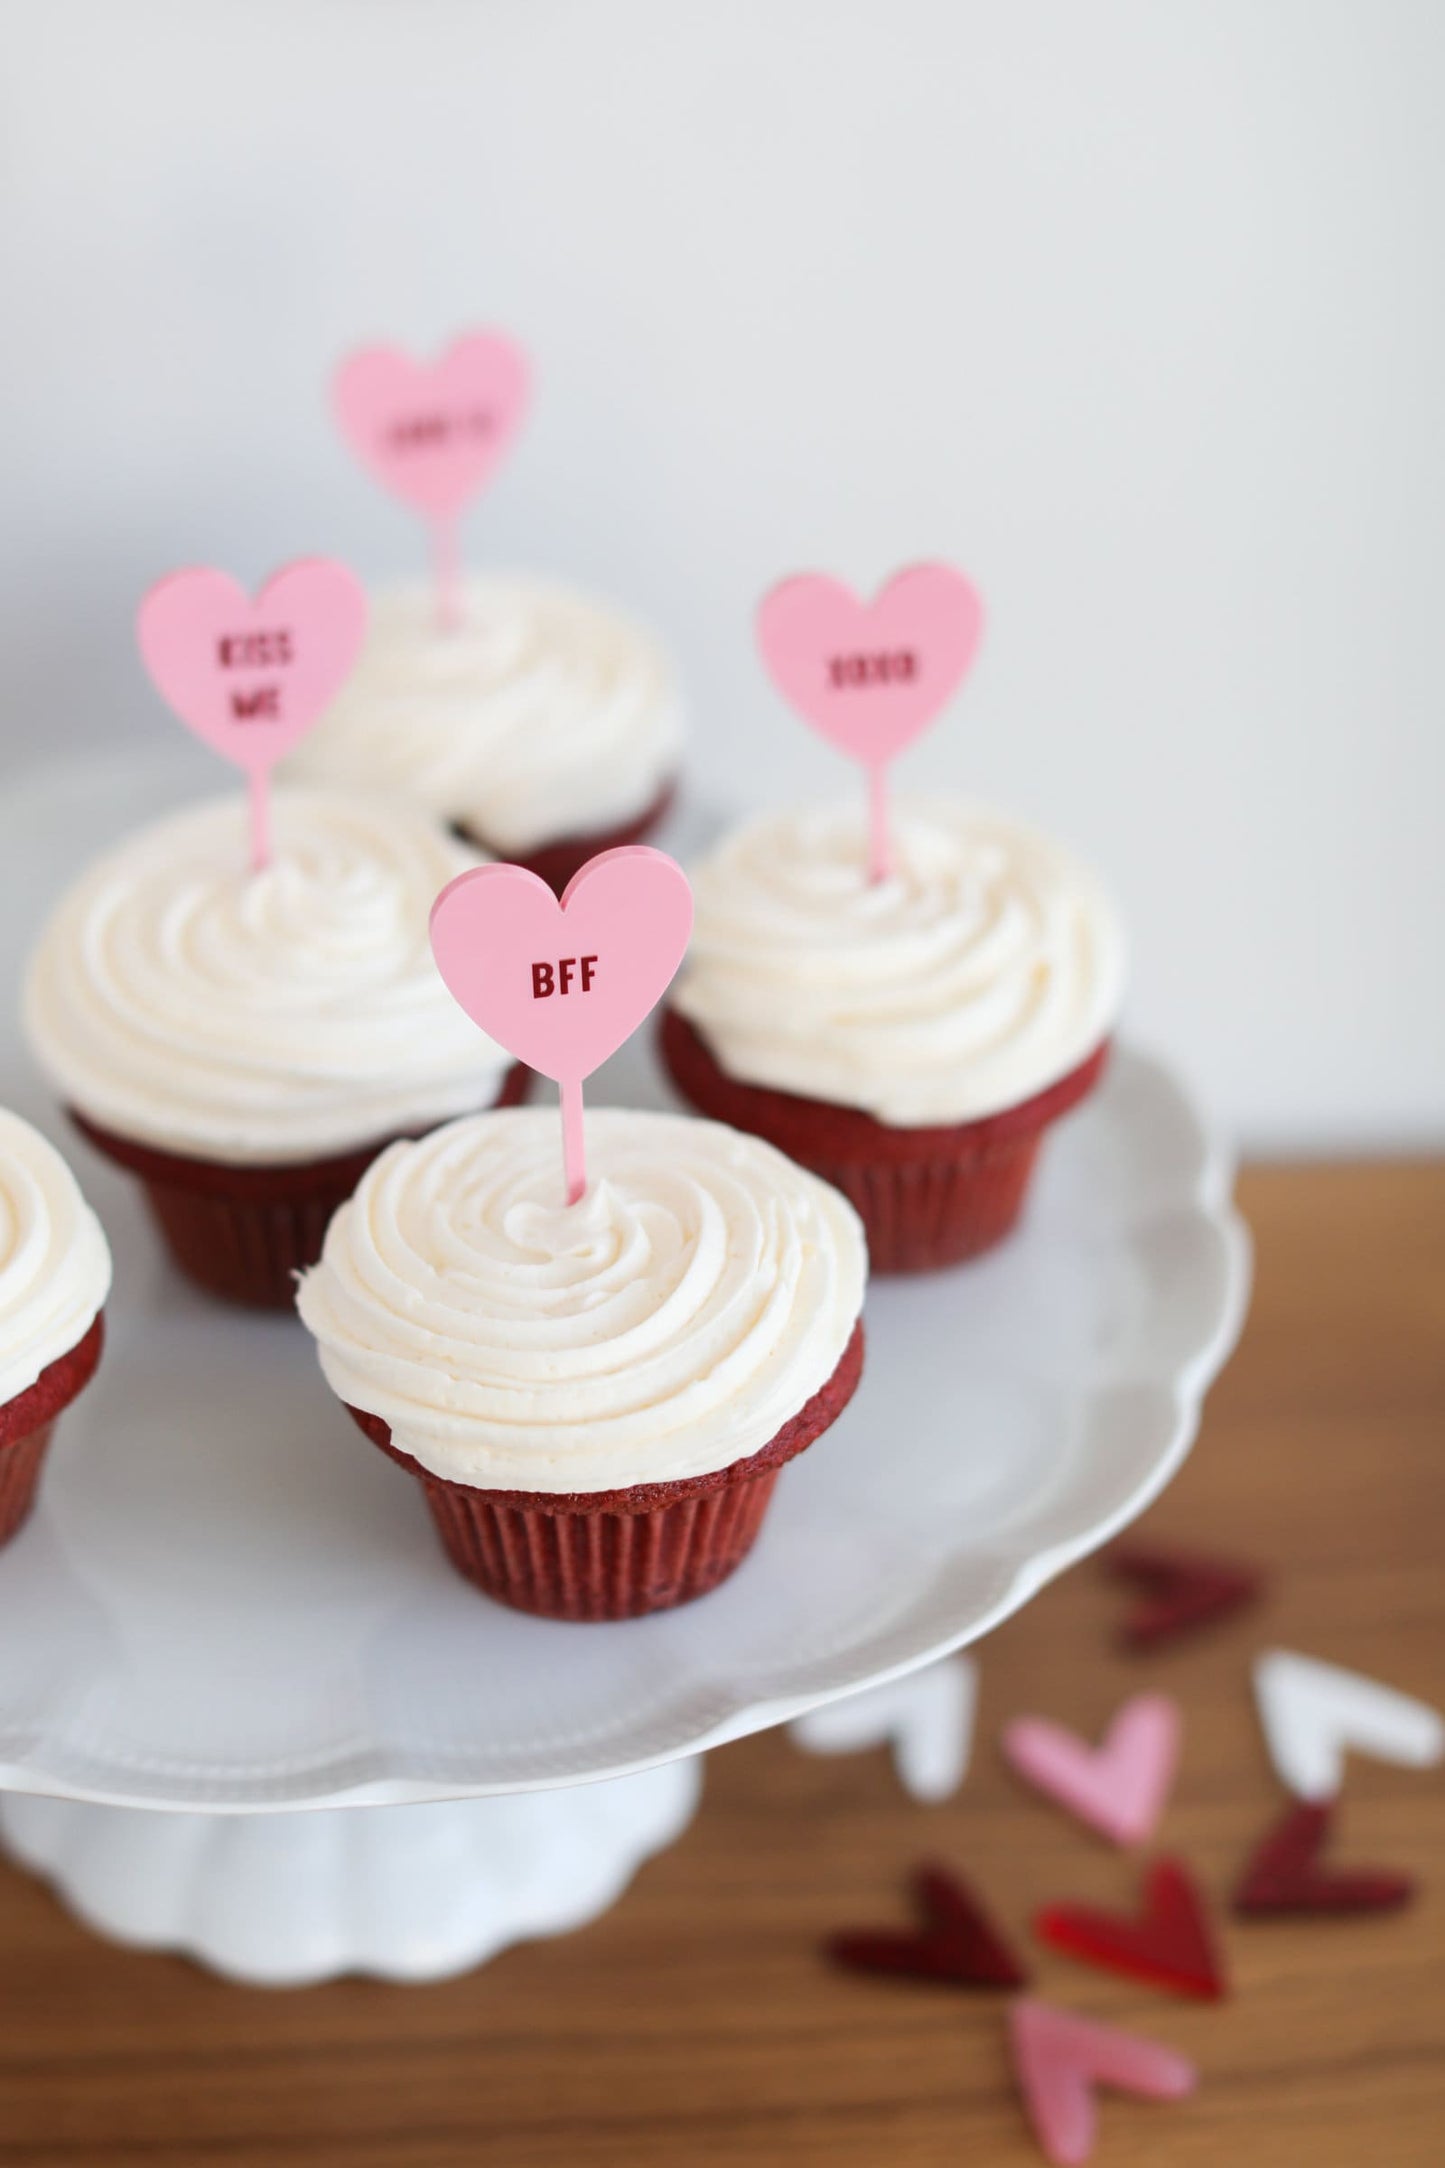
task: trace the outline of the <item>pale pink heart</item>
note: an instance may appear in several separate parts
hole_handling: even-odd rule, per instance
[[[525,352],[500,333],[481,331],[459,337],[434,363],[419,362],[400,350],[382,346],[360,349],[346,358],[334,377],[334,407],[343,433],[366,466],[393,493],[432,518],[451,518],[488,480],[520,429],[528,401],[529,371]]]
[[[275,573],[253,599],[229,573],[207,567],[176,571],[149,590],[137,611],[137,637],[143,660],[162,697],[199,738],[254,778],[267,772],[325,712],[350,674],[365,636],[368,602],[359,580],[340,562],[319,558],[296,561]]]
[[[1153,1833],[1177,1771],[1182,1731],[1179,1706],[1166,1696],[1142,1693],[1121,1705],[1100,1744],[1096,1749],[1067,1729],[1040,1718],[1021,1717],[1006,1725],[1003,1735],[1004,1752],[1013,1769],[1077,1817],[1121,1845],[1139,1843]]]
[[[976,590],[963,575],[945,564],[921,564],[898,573],[871,602],[861,601],[842,583],[826,575],[800,575],[786,580],[766,594],[758,609],[757,634],[766,666],[785,698],[837,749],[875,769],[889,762],[935,720],[959,684],[974,655],[982,629],[982,605]]]
[[[524,867],[487,864],[458,876],[437,897],[431,916],[431,945],[441,976],[466,1014],[514,1057],[561,1084],[578,1084],[625,1041],[660,999],[682,960],[692,925],[692,893],[682,869],[666,854],[641,844],[605,851],[585,864],[567,885],[560,902],[545,882]]]
[[[1099,2083],[1150,2100],[1173,2100],[1189,2095],[1197,2083],[1197,2070],[1185,2057],[1155,2041],[1068,2013],[1033,1998],[1019,1998],[1010,2007],[1009,2018],[1013,2064],[1028,2117],[1047,2159],[1059,2168],[1072,2168],[1090,2158],[1098,2121],[1092,2088]]]

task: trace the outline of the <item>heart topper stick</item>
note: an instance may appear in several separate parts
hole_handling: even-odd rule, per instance
[[[662,996],[682,961],[693,922],[692,894],[686,876],[675,860],[649,846],[631,845],[600,852],[574,875],[559,900],[539,875],[516,865],[493,863],[470,869],[449,883],[433,904],[429,928],[435,961],[449,991],[474,1022],[519,1060],[555,1081],[560,1087],[567,1202],[576,1203],[586,1190],[582,1084],[634,1031]]]
[[[463,507],[487,483],[520,429],[529,397],[529,367],[524,350],[499,332],[480,331],[460,336],[435,362],[419,362],[395,348],[376,346],[358,349],[345,358],[334,378],[333,403],[340,429],[362,462],[387,489],[420,512],[431,525],[438,619],[443,628],[454,628],[461,618],[458,522]]]
[[[757,636],[766,667],[785,699],[832,745],[865,765],[869,776],[870,832],[869,877],[874,883],[888,877],[892,861],[888,816],[888,765],[937,718],[969,668],[982,630],[982,602],[970,581],[947,564],[929,562],[898,572],[870,603],[859,600],[844,584],[824,574],[803,574],[785,580],[766,594],[757,613]]]
[[[252,866],[259,871],[270,858],[269,781],[271,769],[322,715],[349,676],[365,636],[367,609],[365,590],[346,566],[332,559],[297,560],[273,574],[254,599],[226,572],[211,568],[179,569],[149,589],[139,607],[136,630],[143,662],[165,701],[200,739],[247,774],[250,786]]]

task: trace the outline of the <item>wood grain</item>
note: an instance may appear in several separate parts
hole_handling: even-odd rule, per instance
[[[1258,1244],[1258,1291],[1243,1348],[1212,1397],[1195,1457],[1144,1525],[1156,1535],[1267,1561],[1275,1578],[1262,1607],[1173,1654],[1127,1659],[1110,1646],[1122,1598],[1094,1564],[1080,1567],[986,1644],[976,1764],[956,1801],[926,1810],[902,1800],[883,1755],[816,1761],[770,1735],[712,1756],[702,1814],[684,1842],[645,1869],[621,1907],[581,1935],[515,1950],[471,1978],[404,1990],[359,1981],[277,1995],[226,1987],[177,1960],[131,1955],[94,1941],[24,1874],[0,1865],[0,2161],[7,2168],[149,2162],[208,2168],[732,2168],[744,2162],[820,2168],[1008,2168],[1037,2161],[1006,2075],[1000,1998],[834,1975],[815,1956],[827,1929],[892,1916],[908,1863],[929,1852],[960,1864],[1025,1947],[1031,1910],[1057,1895],[1125,1904],[1137,1870],[1021,1789],[999,1763],[997,1727],[1024,1707],[1096,1728],[1125,1691],[1148,1682],[1178,1694],[1187,1712],[1186,1762],[1160,1841],[1187,1856],[1217,1900],[1279,1800],[1250,1711],[1248,1661],[1266,1641],[1294,1645],[1438,1700],[1445,1647],[1445,1165],[1254,1169],[1240,1192]],[[1200,2062],[1202,2090],[1182,2106],[1106,2101],[1099,2160],[1115,2168],[1435,2168],[1445,2157],[1445,1780],[1358,1763],[1350,1771],[1338,1856],[1410,1870],[1425,1886],[1412,1912],[1375,1921],[1223,1924],[1235,1995],[1223,2008],[1195,2007],[1032,1949],[1042,1992],[1171,2041]]]

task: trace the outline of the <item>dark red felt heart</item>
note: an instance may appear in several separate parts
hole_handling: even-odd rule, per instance
[[[971,1891],[955,1875],[940,1866],[923,1864],[912,1872],[910,1888],[925,1925],[918,1931],[867,1929],[843,1931],[830,1937],[825,1947],[831,1960],[848,1968],[967,1985],[1013,1988],[1025,1984],[1028,1976]]]
[[[1154,1650],[1225,1618],[1258,1598],[1264,1578],[1257,1570],[1237,1562],[1139,1544],[1123,1544],[1108,1552],[1106,1564],[1115,1577],[1133,1582],[1144,1591],[1143,1599],[1126,1618],[1119,1635],[1121,1646],[1132,1651]]]
[[[1035,1932],[1048,1944],[1086,1961],[1205,1999],[1220,1999],[1226,1991],[1225,1975],[1213,1945],[1202,1897],[1181,1861],[1165,1858],[1153,1864],[1145,1877],[1142,1913],[1125,1917],[1081,1904],[1060,1903],[1045,1908],[1035,1919]]]
[[[1359,1869],[1325,1872],[1318,1863],[1331,1830],[1332,1806],[1325,1802],[1301,1802],[1293,1806],[1272,1826],[1251,1855],[1233,1896],[1234,1911],[1247,1916],[1295,1914],[1359,1914],[1399,1909],[1413,1899],[1416,1884],[1408,1876],[1381,1869]]]

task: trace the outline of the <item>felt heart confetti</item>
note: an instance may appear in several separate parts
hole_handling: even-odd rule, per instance
[[[137,614],[137,638],[144,663],[162,697],[203,742],[245,771],[251,784],[252,860],[258,869],[269,859],[269,778],[272,767],[320,717],[339,692],[359,654],[366,628],[367,606],[363,586],[345,566],[331,559],[307,559],[286,566],[271,577],[253,600],[231,575],[209,567],[177,570],[146,592]]]
[[[1181,1720],[1177,1703],[1159,1694],[1140,1694],[1123,1703],[1096,1750],[1066,1728],[1038,1717],[1015,1718],[1003,1731],[1003,1752],[1015,1771],[1079,1819],[1121,1846],[1142,1842],[1153,1833],[1172,1785],[1180,1752]]]
[[[1098,2120],[1093,2088],[1103,2085],[1150,2100],[1176,2100],[1189,2094],[1198,2082],[1195,2068],[1180,2054],[1154,2041],[1076,2016],[1032,1998],[1018,1998],[1009,2009],[1012,2057],[1025,2111],[1046,2158],[1058,2168],[1074,2168],[1091,2157]]]
[[[1059,1903],[1044,1908],[1035,1919],[1035,1931],[1044,1942],[1077,1958],[1203,1999],[1218,2000],[1226,1993],[1226,1980],[1211,1937],[1207,1915],[1200,1893],[1182,1862],[1167,1857],[1152,1864],[1145,1878],[1142,1909],[1136,1916],[1122,1916],[1083,1904]]]
[[[1294,1805],[1269,1830],[1250,1857],[1234,1893],[1233,1908],[1243,1916],[1365,1914],[1397,1910],[1412,1901],[1416,1886],[1409,1876],[1380,1869],[1359,1868],[1328,1871],[1319,1864],[1331,1830],[1333,1807],[1326,1802],[1305,1800]]]
[[[1120,1634],[1120,1646],[1135,1652],[1155,1651],[1208,1625],[1221,1622],[1258,1598],[1264,1579],[1256,1570],[1235,1562],[1143,1544],[1130,1543],[1116,1546],[1106,1556],[1106,1567],[1116,1578],[1134,1583],[1143,1592],[1141,1600],[1125,1621]]]
[[[493,863],[470,869],[448,884],[432,905],[431,945],[440,974],[459,1005],[497,1044],[560,1085],[567,1198],[576,1203],[586,1188],[581,1082],[628,1038],[662,995],[682,961],[692,924],[692,897],[687,878],[675,861],[649,846],[626,845],[600,853],[575,873],[559,900],[541,877],[522,867]]]
[[[961,1785],[968,1765],[977,1692],[977,1669],[965,1656],[945,1659],[872,1690],[844,1697],[808,1713],[790,1726],[790,1738],[805,1751],[821,1755],[851,1754],[889,1744],[899,1780],[912,1797],[923,1802],[938,1802],[953,1795]]]
[[[1327,1800],[1336,1796],[1343,1782],[1345,1755],[1350,1749],[1402,1767],[1427,1768],[1445,1760],[1445,1720],[1430,1706],[1362,1675],[1290,1651],[1276,1650],[1264,1653],[1255,1663],[1254,1682],[1259,1716],[1275,1771],[1287,1788],[1304,1799]]]
[[[831,745],[864,765],[870,777],[870,879],[882,880],[890,870],[887,781],[889,764],[940,714],[970,666],[982,631],[982,605],[976,590],[963,575],[944,563],[916,565],[895,575],[871,602],[861,601],[839,580],[816,573],[783,580],[764,597],[757,614],[757,637],[766,667],[784,697]]]
[[[439,617],[444,625],[454,624],[460,615],[457,523],[463,507],[487,483],[522,426],[529,394],[529,367],[523,350],[500,332],[478,331],[459,337],[437,360],[426,364],[388,346],[365,347],[348,355],[337,372],[333,387],[334,407],[341,430],[361,460],[386,488],[425,515],[432,528]]]
[[[911,1876],[912,1893],[925,1924],[917,1931],[866,1929],[843,1931],[830,1937],[825,1948],[834,1962],[846,1968],[963,1985],[1011,1988],[1025,1984],[1027,1974],[974,1895],[955,1875],[937,1865],[922,1865]]]

